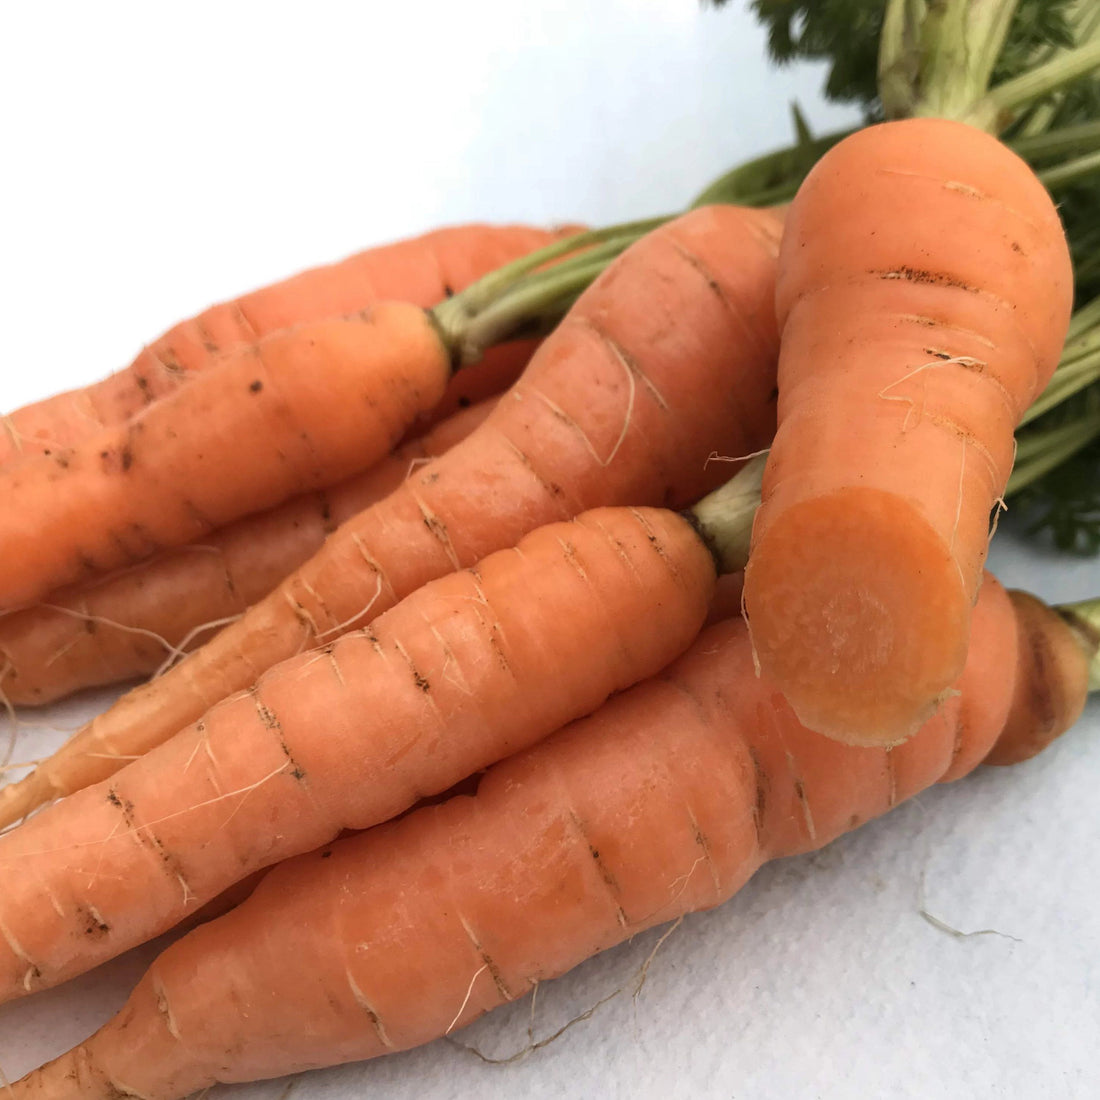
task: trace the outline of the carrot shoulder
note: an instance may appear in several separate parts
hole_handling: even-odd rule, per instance
[[[460,411],[400,447],[373,467],[334,486],[300,495],[273,509],[245,517],[197,542],[176,548],[90,584],[52,593],[45,602],[0,617],[0,693],[13,705],[39,705],[84,688],[151,675],[168,662],[174,650],[189,650],[263,597],[320,548],[326,536],[342,522],[388,494],[427,459],[443,453],[480,424],[495,403],[491,399]]]
[[[1004,490],[1014,455],[1013,429],[1055,369],[1068,321],[1073,290],[1070,258],[1054,204],[1028,167],[996,139],[968,126],[938,119],[913,119],[870,127],[838,144],[813,168],[790,209],[779,261],[777,309],[781,332],[779,424],[769,458],[745,585],[745,598],[754,644],[762,669],[779,684],[804,722],[831,736],[878,744],[903,739],[939,705],[965,660],[970,616],[986,554],[990,511]]]
[[[892,750],[841,745],[804,729],[771,683],[756,676],[746,630],[738,619],[710,628],[674,666],[532,748],[490,769],[473,796],[457,797],[275,868],[241,907],[186,936],[157,958],[118,1016],[82,1045],[14,1085],[16,1100],[139,1095],[152,1100],[176,1100],[211,1084],[265,1078],[408,1048],[446,1034],[643,929],[725,901],[767,860],[815,849],[934,784],[963,776],[1004,741],[1027,736],[1028,714],[1015,700],[1055,687],[1066,703],[1053,724],[1064,729],[1079,715],[1087,690],[1089,656],[1048,608],[1020,633],[1010,598],[990,577],[975,610],[972,650],[953,699],[907,743]],[[1035,658],[1058,651],[1056,664]]]
[[[527,226],[474,224],[443,228],[412,238],[363,251],[337,263],[321,266],[215,306],[178,324],[145,348],[128,367],[93,385],[54,396],[9,413],[0,423],[0,466],[21,456],[68,448],[108,426],[124,423],[153,402],[217,363],[220,355],[235,344],[251,344],[281,329],[352,314],[380,301],[402,301],[428,308],[506,263],[551,243],[560,233]],[[448,392],[478,400],[492,392],[492,380],[529,356],[530,342],[490,349],[483,364],[455,377]]]
[[[686,648],[702,625],[716,577],[715,562],[691,525],[678,514],[654,509],[597,509],[572,521],[546,526],[467,571],[450,574],[422,587],[370,627],[285,663],[101,785],[81,790],[0,838],[0,1001],[53,985],[159,933],[255,870],[393,816],[600,705],[612,693],[654,673]]]
[[[589,287],[484,423],[445,455],[421,468],[391,495],[343,524],[314,556],[266,598],[160,679],[129,693],[77,734],[59,754],[17,786],[0,790],[0,823],[16,820],[34,806],[111,773],[111,757],[131,756],[165,740],[228,694],[247,688],[266,667],[360,626],[423,584],[517,542],[526,531],[603,504],[687,505],[726,478],[729,464],[710,461],[712,455],[742,456],[765,447],[774,430],[774,367],[778,341],[772,304],[780,222],[767,212],[715,206],[696,210],[641,238]]]
[[[376,462],[396,444],[416,416],[440,401],[451,372],[451,357],[429,315],[421,307],[396,302],[379,304],[351,319],[320,322],[285,331],[227,353],[225,363],[148,408],[142,416],[99,433],[69,449],[26,460],[0,472],[0,609],[40,599],[57,587],[139,560],[160,549],[189,542],[243,515],[275,505],[295,494],[335,483]]]

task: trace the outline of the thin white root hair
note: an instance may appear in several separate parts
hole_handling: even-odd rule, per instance
[[[239,620],[243,613],[238,613],[233,615],[198,624],[190,629],[177,646],[173,647],[165,643],[171,651],[164,661],[154,672],[150,678],[156,679],[162,676],[171,668],[185,657],[188,652],[188,648],[201,633],[218,630]]]
[[[300,602],[284,589],[283,594],[286,601],[290,606],[295,616],[305,629],[295,653],[300,653],[313,647],[307,644],[309,639],[316,639],[318,635],[318,629],[315,620]]]
[[[928,911],[925,898],[927,870],[922,870],[919,881],[918,894],[918,911],[921,917],[934,928],[959,940],[983,936],[994,936],[1006,939],[1016,943],[1024,943],[1022,939],[1007,933],[991,928],[963,931],[951,925]]]
[[[1008,513],[1008,506],[1003,496],[998,496],[994,502],[993,518],[988,536],[987,545],[991,544],[992,540],[996,533],[998,526],[1001,513]]]
[[[122,632],[146,637],[155,641],[171,654],[181,654],[179,650],[162,635],[150,629],[128,625],[109,618],[50,603],[41,603],[39,607],[74,618],[82,622],[108,626]],[[71,644],[55,654],[47,661],[47,665],[51,664],[71,648]]]
[[[382,590],[382,577],[380,573],[376,573],[376,584],[374,592],[363,608],[337,625],[321,633],[315,633],[315,639],[322,644],[327,637],[334,635],[339,636],[347,631],[351,625],[367,615],[379,598]]]
[[[740,456],[725,456],[720,454],[716,451],[712,451],[708,456],[704,463],[704,469],[712,462],[735,463],[745,462],[757,457],[767,455],[770,451],[770,447],[768,447]]]
[[[622,366],[627,376],[629,386],[626,411],[622,428],[620,434],[607,458],[600,463],[605,467],[609,466],[616,456],[626,438],[633,416],[636,397],[637,384],[634,372],[621,351],[613,341],[608,341],[616,357]]]
[[[488,969],[488,964],[484,963],[474,974],[471,979],[467,989],[466,994],[458,1011],[444,1033],[445,1036],[450,1034],[458,1022],[466,1008],[472,995],[473,989],[478,977]]]
[[[748,631],[749,642],[755,677],[759,680],[762,673],[761,664],[758,653],[752,633],[748,614],[744,588],[743,587],[740,596],[740,615]]]
[[[605,996],[581,1014],[571,1019],[550,1035],[534,1042],[530,1042],[522,1049],[507,1057],[496,1058],[485,1054],[474,1045],[461,1043],[447,1036],[448,1041],[459,1048],[475,1056],[486,1064],[501,1066],[517,1062],[553,1043],[574,1026],[590,1019],[601,1007],[621,994],[624,990],[620,988]]]
[[[433,461],[433,457],[425,455],[411,459],[408,465],[404,480],[408,480],[417,469],[429,464]]]
[[[643,988],[648,976],[649,969],[657,954],[671,935],[683,924],[684,916],[680,915],[672,924],[659,938],[639,969],[636,984],[631,998],[636,1002]]]
[[[955,553],[955,544],[957,533],[961,518],[967,454],[967,439],[963,437],[963,450],[957,492],[957,499],[955,516],[949,544],[950,552],[965,591],[966,583],[961,564]]]
[[[486,1064],[495,1065],[507,1065],[524,1059],[554,1042],[574,1026],[592,1018],[599,1009],[626,991],[628,982],[604,996],[583,1012],[572,1018],[551,1034],[537,1041],[533,1039],[534,1031],[535,1005],[539,982],[531,979],[532,991],[532,1006],[527,1030],[528,1042],[523,1048],[508,1056],[498,1058],[487,1055],[475,1045],[462,1043],[446,1035],[447,1041],[462,1050],[473,1055]],[[631,995],[635,1005],[645,983],[651,966],[656,956],[669,937],[680,927],[684,919],[682,914],[661,935],[634,976],[634,988]]]
[[[896,401],[904,403],[908,406],[901,430],[908,431],[910,418],[916,407],[916,403],[913,398],[902,395],[887,396],[888,391],[904,383],[923,371],[953,365],[959,365],[967,367],[986,367],[987,363],[969,356],[958,356],[949,358],[938,358],[915,367],[900,378],[890,383],[878,392],[878,397],[887,401]],[[923,411],[923,399],[926,395],[922,392],[922,413]]]
[[[122,832],[113,831],[108,836],[92,841],[78,842],[55,848],[21,852],[0,861],[5,864],[28,858],[35,858],[60,852],[101,846],[115,839],[122,839],[148,831],[163,823],[241,795],[240,801],[222,824],[222,829],[232,820],[250,794],[289,768],[291,763],[287,761],[252,784],[226,792]]]

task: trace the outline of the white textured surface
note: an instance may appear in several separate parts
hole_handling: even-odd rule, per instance
[[[787,102],[796,94],[822,129],[845,117],[818,102],[816,71],[765,72],[761,37],[743,9],[702,13],[692,0],[541,0],[467,4],[314,4],[289,17],[257,4],[8,5],[0,17],[3,248],[0,269],[5,348],[0,403],[4,408],[98,376],[127,362],[141,342],[211,301],[381,240],[466,218],[613,221],[677,207],[725,167],[788,139]],[[546,1035],[617,988],[627,989],[560,1039],[516,1065],[489,1066],[448,1044],[296,1079],[294,1099],[506,1097],[861,1098],[1073,1098],[1100,1095],[1100,860],[1097,855],[1100,706],[1092,705],[1078,729],[1036,761],[934,791],[818,854],[768,866],[726,907],[687,919],[659,949],[639,997],[629,993],[659,931],[608,953],[539,991],[535,1036]],[[120,1002],[152,952],[148,948],[61,989],[0,1010],[0,1068],[15,1076],[83,1037]],[[1100,592],[1100,564],[1039,555],[1000,535],[993,556],[1002,579],[1055,600]],[[526,1043],[527,1001],[480,1022],[460,1037],[497,1057]],[[215,1091],[226,1100],[275,1100],[287,1094],[284,1082]],[[959,929],[1003,932],[958,940],[922,919],[921,906]],[[37,756],[49,735],[23,731],[16,755]],[[95,699],[40,716],[71,726]]]

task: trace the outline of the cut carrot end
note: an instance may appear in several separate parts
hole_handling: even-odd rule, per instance
[[[971,605],[949,547],[904,499],[877,489],[846,489],[791,506],[767,527],[752,552],[746,573],[745,603],[760,671],[778,685],[804,725],[837,740],[860,745],[894,744],[910,736],[937,708],[964,667]]]

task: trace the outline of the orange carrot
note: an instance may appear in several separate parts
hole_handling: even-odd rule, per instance
[[[190,649],[224,622],[241,614],[320,548],[326,536],[345,520],[386,495],[427,458],[441,454],[463,438],[489,414],[493,400],[461,410],[426,433],[407,442],[374,467],[331,488],[298,496],[271,510],[246,517],[197,543],[172,550],[91,584],[55,593],[46,602],[0,617],[0,692],[14,705],[40,705],[84,688],[153,674],[168,661],[172,652]]]
[[[236,622],[156,681],[131,692],[82,730],[51,760],[18,784],[0,790],[0,826],[17,820],[39,804],[103,778],[115,770],[111,759],[136,755],[169,738],[227,694],[247,688],[262,670],[353,627],[360,627],[424,583],[514,543],[531,528],[607,503],[686,505],[725,477],[729,467],[708,460],[712,455],[741,456],[765,446],[774,429],[774,363],[778,345],[772,303],[780,221],[766,212],[715,206],[696,210],[649,234],[624,253],[581,297],[557,330],[544,342],[520,380],[476,431],[441,458],[423,467],[390,496],[342,525],[311,560]]]
[[[81,790],[0,838],[0,1001],[51,986],[169,928],[240,879],[263,867],[389,818],[599,706],[610,694],[655,673],[687,647],[703,623],[716,576],[715,561],[691,524],[675,513],[654,509],[596,509],[572,521],[545,526],[469,569],[430,582],[364,630],[284,663],[106,782]]]
[[[356,313],[379,301],[397,300],[428,308],[504,264],[548,244],[574,226],[555,233],[532,227],[474,224],[438,229],[425,235],[361,252],[335,264],[318,267],[211,308],[177,325],[147,347],[125,369],[87,388],[66,392],[15,411],[2,419],[6,431],[0,431],[0,465],[20,455],[65,449],[107,427],[128,421],[154,400],[175,390],[180,383],[209,368],[223,351],[238,343],[251,344],[281,329]],[[452,382],[451,409],[461,396],[477,401],[493,392],[492,378],[530,355],[529,341],[520,346],[505,345],[487,352],[485,362]],[[487,380],[489,389],[480,389],[481,378]]]
[[[243,515],[276,505],[292,495],[333,484],[376,462],[396,444],[417,414],[440,401],[452,369],[451,353],[432,317],[418,306],[395,302],[378,304],[354,318],[319,322],[277,333],[255,344],[230,350],[216,370],[206,371],[128,423],[106,428],[70,449],[28,459],[0,472],[0,610],[40,599],[56,587],[138,561],[159,549],[190,542]]]
[[[989,577],[975,611],[972,647],[955,697],[908,742],[892,750],[841,745],[804,729],[771,683],[756,676],[747,631],[737,619],[710,628],[671,669],[486,773],[474,797],[458,797],[275,868],[240,907],[173,944],[154,962],[120,1013],[89,1040],[14,1085],[14,1100],[106,1100],[124,1096],[176,1100],[212,1084],[266,1078],[404,1049],[446,1034],[645,928],[724,902],[767,860],[816,849],[931,785],[960,778],[993,752],[1030,751],[1075,721],[1086,699],[1090,651],[1050,608],[1017,613],[1020,604]],[[1060,699],[1058,712],[1025,705],[1034,697]]]
[[[861,130],[832,149],[810,173],[791,207],[780,257],[776,305],[781,329],[779,427],[770,455],[745,583],[745,601],[760,668],[780,686],[803,722],[828,735],[868,744],[894,743],[907,736],[940,705],[965,660],[970,616],[986,554],[990,511],[1005,489],[1014,454],[1013,429],[1056,368],[1073,298],[1070,257],[1053,202],[1025,163],[993,138],[972,127],[940,119],[910,119]]]

